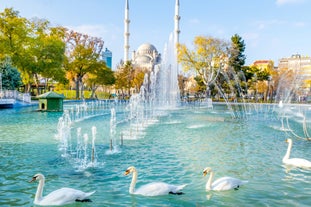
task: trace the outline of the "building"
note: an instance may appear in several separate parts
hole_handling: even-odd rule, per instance
[[[149,71],[153,70],[154,66],[161,63],[161,55],[153,44],[147,43],[143,43],[143,44],[139,46],[137,50],[132,52],[132,59],[129,58],[130,40],[130,32],[129,28],[130,24],[129,13],[130,9],[129,8],[129,0],[125,0],[125,7],[124,30],[124,64],[128,61],[132,61],[134,68],[141,68],[145,70],[149,70]],[[179,0],[176,0],[175,5],[174,28],[174,41],[175,45],[180,42],[179,41],[179,36],[180,32],[179,25],[180,18],[179,13]]]
[[[106,48],[104,52],[102,52],[102,59],[111,70],[112,68],[112,52]]]
[[[311,80],[311,57],[306,56],[302,56],[299,54],[295,54],[288,58],[281,58],[279,61],[278,68],[280,69],[284,69],[293,70],[300,80]]]
[[[138,47],[137,51],[133,51],[132,56],[132,63],[135,69],[136,68],[140,68],[147,72],[153,70],[154,66],[161,63],[161,54],[159,53],[154,45],[147,43],[140,45],[139,48]]]
[[[306,56],[302,56],[299,54],[295,54],[288,58],[281,58],[279,61],[278,69],[281,70],[285,70],[292,71],[294,75],[293,86],[291,86],[297,90],[296,94],[299,96],[299,100],[303,100],[307,98],[305,97],[310,97],[311,89],[311,57]]]
[[[39,96],[38,95],[39,103],[39,110],[42,111],[63,111],[63,99],[66,97],[62,94],[59,94],[52,91],[45,93]]]
[[[274,69],[274,62],[271,60],[256,60],[252,65],[256,67],[262,71],[272,71],[270,70]]]

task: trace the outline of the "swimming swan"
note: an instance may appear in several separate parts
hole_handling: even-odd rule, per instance
[[[290,158],[289,159],[292,146],[292,139],[286,139],[286,141],[288,144],[287,152],[286,153],[282,160],[284,164],[296,167],[303,168],[311,168],[311,162],[305,159],[299,158]]]
[[[63,205],[75,202],[75,201],[82,202],[91,202],[89,201],[91,200],[86,198],[88,197],[94,193],[95,193],[95,191],[87,193],[83,192],[82,191],[70,188],[62,188],[54,191],[44,197],[42,197],[43,189],[45,182],[45,176],[39,173],[33,176],[32,180],[28,181],[31,182],[38,180],[39,182],[34,201],[34,204],[44,206],[50,205],[48,206],[55,205]]]
[[[132,194],[138,194],[146,196],[155,196],[171,194],[182,194],[181,190],[187,185],[182,185],[178,186],[169,184],[162,182],[155,182],[144,185],[139,188],[140,189],[135,190],[135,188],[137,180],[137,171],[135,167],[134,166],[130,166],[125,172],[124,175],[129,175],[127,174],[133,173],[132,180],[129,189],[129,193]]]
[[[217,191],[221,191],[233,189],[237,190],[238,188],[248,182],[249,181],[243,181],[236,178],[228,177],[223,177],[218,179],[212,183],[213,177],[214,177],[214,173],[210,167],[208,167],[203,170],[203,176],[206,176],[209,172],[210,174],[210,176],[206,184],[206,190],[210,191],[211,190]]]

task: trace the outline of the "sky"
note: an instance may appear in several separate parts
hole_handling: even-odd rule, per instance
[[[246,46],[245,53],[247,66],[257,60],[273,60],[276,67],[279,59],[296,54],[311,56],[311,0],[180,0],[179,14],[181,17],[179,42],[193,49],[193,41],[196,36],[210,36],[230,42],[233,35],[237,34],[242,37]],[[113,53],[112,68],[115,69],[120,60],[124,58],[124,26],[125,0],[0,0],[0,12],[3,12],[4,8],[13,8],[19,12],[20,16],[30,19],[35,17],[48,20],[52,26],[63,26],[78,32],[104,39],[104,47],[109,49]],[[130,38],[130,53],[138,48],[142,43],[149,43],[155,46],[159,52],[163,54],[164,45],[169,41],[169,36],[174,30],[175,0],[129,0]]]

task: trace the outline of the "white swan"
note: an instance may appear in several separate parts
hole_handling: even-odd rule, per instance
[[[90,200],[86,198],[88,197],[94,193],[95,193],[95,191],[86,193],[79,190],[74,189],[70,188],[62,188],[54,191],[44,197],[42,197],[43,189],[45,182],[45,176],[39,173],[33,176],[32,180],[28,181],[31,182],[38,180],[39,182],[36,193],[34,201],[34,204],[43,206],[62,205],[72,203],[76,201],[83,202],[89,202]]]
[[[282,162],[287,165],[302,168],[311,168],[311,162],[305,159],[299,158],[290,158],[289,159],[292,146],[292,139],[286,139],[286,141],[288,144],[287,152],[283,158]]]
[[[213,177],[214,177],[214,173],[210,167],[208,167],[203,170],[203,176],[206,176],[208,172],[209,174],[210,172],[210,176],[206,184],[206,190],[211,191],[209,190],[217,191],[221,191],[233,189],[237,190],[238,188],[248,182],[248,181],[239,180],[239,179],[231,177],[223,177],[218,179],[212,183]]]
[[[140,189],[135,190],[137,179],[138,174],[136,169],[134,166],[130,166],[125,172],[124,175],[129,175],[127,174],[133,173],[132,180],[129,189],[129,193],[132,194],[138,194],[146,196],[155,196],[171,194],[182,194],[181,190],[187,185],[180,185],[178,186],[169,184],[162,182],[155,182],[144,185],[139,188]]]

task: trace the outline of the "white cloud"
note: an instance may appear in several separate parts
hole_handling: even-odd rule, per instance
[[[296,22],[293,24],[297,27],[305,27],[307,24],[304,22]]]
[[[259,30],[268,29],[266,28],[274,27],[276,26],[289,24],[290,23],[282,20],[273,19],[271,20],[263,21],[259,21],[254,24],[256,24],[256,28]]]
[[[68,28],[75,31],[80,33],[89,35],[93,37],[97,37],[102,38],[106,36],[108,32],[107,28],[105,26],[101,25],[80,25],[76,26],[65,26]]]
[[[305,2],[305,0],[276,0],[276,4],[279,5],[292,4],[301,3]]]
[[[304,27],[308,24],[305,22],[299,21],[301,22],[288,21],[273,19],[274,20],[263,21],[259,21],[255,23],[256,25],[257,30],[263,30],[277,27],[278,26],[284,27],[282,26],[291,27]]]
[[[257,33],[249,32],[251,33],[245,33],[244,32],[243,37],[247,43],[247,45],[250,45],[250,47],[255,48],[258,46],[258,42],[259,42],[260,35]]]
[[[199,24],[200,22],[200,20],[198,19],[190,19],[189,22],[191,24]]]

